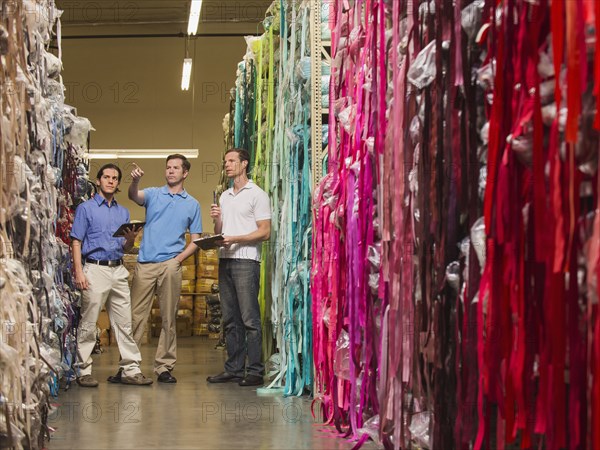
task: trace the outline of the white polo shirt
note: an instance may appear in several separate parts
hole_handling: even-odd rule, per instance
[[[271,220],[271,212],[269,196],[260,188],[250,180],[245,186],[235,194],[232,187],[225,191],[220,198],[222,226],[222,233],[227,236],[245,235],[253,232],[258,229],[256,221]],[[220,258],[248,259],[260,261],[260,253],[262,242],[251,244],[233,244],[228,248],[220,247]]]

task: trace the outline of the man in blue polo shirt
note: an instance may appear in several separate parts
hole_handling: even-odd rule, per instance
[[[96,325],[100,311],[105,304],[117,344],[121,355],[120,366],[121,380],[122,384],[145,385],[152,384],[152,380],[145,377],[140,370],[141,355],[138,347],[132,336],[130,291],[127,279],[129,274],[122,262],[124,252],[133,246],[136,233],[131,230],[127,230],[124,238],[112,236],[122,224],[129,222],[130,216],[127,209],[117,204],[114,195],[117,191],[122,175],[120,168],[113,164],[106,164],[99,169],[97,176],[97,183],[99,191],[93,198],[83,203],[77,208],[71,234],[75,281],[76,286],[82,290],[81,318],[78,333],[78,350],[80,374],[77,383],[83,387],[97,387],[98,383],[92,376],[92,352],[96,342]]]
[[[140,343],[151,310],[154,294],[158,296],[162,319],[162,328],[155,357],[154,370],[159,382],[168,383],[177,383],[175,377],[171,374],[176,362],[176,318],[182,283],[182,262],[199,248],[192,242],[186,248],[185,233],[189,230],[193,241],[199,238],[202,231],[200,204],[184,190],[183,185],[192,166],[185,156],[178,154],[167,156],[165,176],[168,184],[159,188],[155,187],[139,190],[139,182],[144,173],[136,164],[131,174],[132,182],[128,191],[130,199],[146,209],[146,222],[132,286],[132,303],[133,333],[135,341]]]

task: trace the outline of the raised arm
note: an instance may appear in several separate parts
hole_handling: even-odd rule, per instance
[[[211,206],[211,210],[210,215],[213,220],[214,226],[214,233],[219,235],[222,231],[221,209],[218,204],[212,204]]]
[[[128,196],[130,200],[134,201],[137,205],[143,206],[145,201],[144,196],[144,191],[139,189],[139,182],[144,174],[144,172],[137,164],[133,163],[134,167],[131,173],[132,181],[129,187],[128,192]]]

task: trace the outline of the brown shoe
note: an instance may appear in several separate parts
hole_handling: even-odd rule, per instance
[[[82,387],[97,387],[99,383],[90,375],[85,375],[78,378],[77,379],[77,383]]]
[[[121,383],[123,384],[136,385],[151,385],[153,382],[153,380],[146,377],[140,372],[141,373],[136,373],[135,375],[131,376],[122,375],[121,378]]]

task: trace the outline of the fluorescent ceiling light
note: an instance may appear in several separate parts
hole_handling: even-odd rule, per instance
[[[87,155],[88,159],[110,159],[114,160],[119,159],[164,159],[172,154],[180,154],[188,158],[198,158],[198,149],[90,149]]]
[[[198,27],[201,9],[202,4],[202,0],[191,0],[190,11],[188,23],[188,29],[187,31],[188,35],[195,35],[197,31]]]
[[[183,64],[181,87],[182,90],[188,90],[189,88],[191,74],[192,66],[192,58],[185,58]]]

